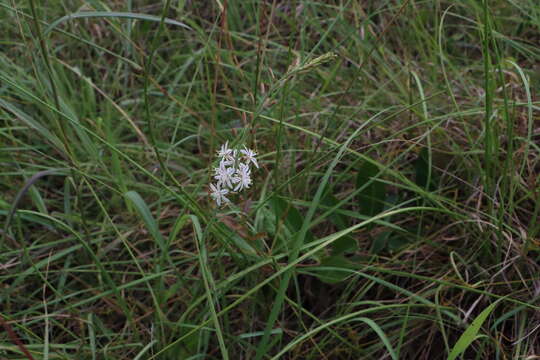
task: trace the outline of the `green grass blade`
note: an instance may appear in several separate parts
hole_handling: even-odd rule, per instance
[[[393,360],[398,360],[398,357],[388,338],[384,332],[377,323],[370,319],[365,317],[361,317],[355,320],[361,321],[365,323],[372,328],[379,337],[384,344]]]
[[[460,337],[452,349],[447,359],[450,360],[454,360],[468,348],[475,339],[482,325],[497,305],[499,301],[496,301],[484,309],[473,321],[467,328]]]
[[[194,216],[190,216],[194,227],[197,238],[197,246],[199,254],[199,263],[203,277],[206,294],[211,313],[211,317],[214,324],[222,357],[222,359],[227,360],[229,359],[228,351],[225,342],[222,328],[217,315],[215,301],[213,294],[215,291],[215,283],[211,273],[207,265],[208,261],[206,247],[204,243],[204,236],[198,219]]]
[[[137,212],[145,224],[145,225],[149,232],[160,248],[163,253],[167,252],[166,251],[166,242],[164,238],[159,229],[159,227],[156,221],[152,215],[148,206],[137,191],[128,191],[124,196],[131,201],[134,206]]]
[[[64,22],[69,20],[83,18],[124,18],[138,20],[157,22],[159,23],[161,21],[161,17],[150,15],[137,13],[123,12],[112,12],[90,11],[86,11],[84,12],[80,12],[67,15],[60,18],[51,23],[44,31],[44,35],[46,35],[59,25]],[[191,30],[191,28],[185,24],[181,22],[171,19],[165,17],[164,22],[167,24],[181,27],[187,29]]]

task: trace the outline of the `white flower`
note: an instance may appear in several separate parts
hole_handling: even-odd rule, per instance
[[[218,182],[217,186],[213,184],[210,184],[211,193],[211,197],[215,200],[218,206],[221,206],[221,203],[227,203],[231,201],[224,196],[229,193],[229,190],[225,189],[221,189],[219,184]]]
[[[238,192],[248,188],[252,185],[251,172],[251,162],[258,168],[258,164],[256,158],[257,153],[245,146],[243,150],[231,148],[230,149],[227,142],[221,146],[217,154],[219,161],[219,166],[214,169],[214,178],[216,182],[210,184],[210,195],[216,202],[218,207],[226,203],[230,203],[230,201],[225,195]]]
[[[245,159],[247,164],[249,164],[251,161],[258,169],[259,167],[257,161],[255,157],[258,154],[252,150],[247,148],[244,145],[244,150],[240,150],[240,151],[243,155]]]
[[[236,182],[233,175],[235,171],[233,167],[227,167],[228,164],[229,166],[229,161],[222,160],[220,163],[219,167],[214,169],[215,173],[214,179],[215,178],[218,182],[218,186],[225,185],[231,188],[233,187],[233,183],[237,183]]]
[[[226,143],[222,145],[220,150],[218,152],[218,157],[220,157],[224,160],[229,161],[233,161],[235,156],[236,156],[236,150],[233,151],[233,149],[228,148],[228,140]]]
[[[240,162],[239,167],[236,171],[237,176],[235,178],[236,182],[239,184],[235,187],[234,191],[240,191],[245,188],[249,188],[249,186],[252,182],[252,181],[250,177],[250,169],[248,165],[246,164],[241,163]]]

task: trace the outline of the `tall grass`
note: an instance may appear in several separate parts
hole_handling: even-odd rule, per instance
[[[94,1],[0,1],[0,163],[0,215],[3,222],[0,253],[0,359],[450,359],[531,359],[540,353],[538,309],[540,206],[538,110],[540,6],[536,1],[489,0],[460,2],[403,0],[378,2],[336,1]],[[216,165],[215,152],[224,142],[256,149],[261,168],[253,172],[254,184],[225,207],[216,207],[207,192]]]

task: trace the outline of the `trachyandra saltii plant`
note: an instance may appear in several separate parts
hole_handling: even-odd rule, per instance
[[[251,167],[252,163],[257,169],[259,167],[256,158],[256,152],[244,146],[241,150],[228,148],[228,142],[225,142],[217,153],[219,160],[219,166],[214,169],[214,178],[216,182],[210,184],[210,196],[215,200],[217,205],[220,206],[230,202],[226,195],[239,192],[249,188],[252,183],[251,174]]]

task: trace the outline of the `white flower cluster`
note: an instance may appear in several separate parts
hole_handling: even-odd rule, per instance
[[[211,196],[216,202],[219,207],[222,204],[231,202],[225,195],[233,191],[236,192],[249,188],[252,183],[250,167],[252,163],[258,168],[259,167],[256,158],[256,154],[253,150],[249,149],[244,146],[244,150],[230,149],[227,141],[216,154],[220,159],[219,166],[214,169],[215,174],[213,178],[217,180],[216,184],[210,184]]]

